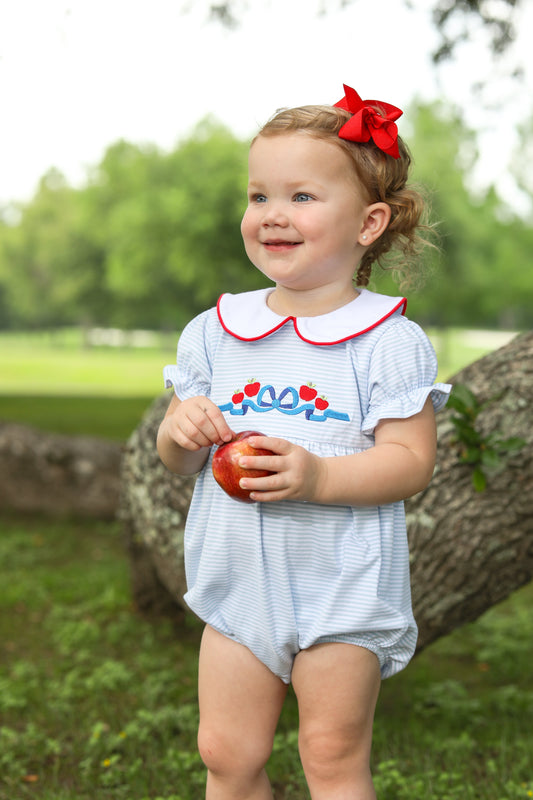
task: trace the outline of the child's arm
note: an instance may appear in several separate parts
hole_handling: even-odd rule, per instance
[[[160,458],[170,471],[184,475],[191,475],[200,471],[208,457],[210,447],[214,444],[218,445],[231,440],[233,434],[219,408],[209,398],[201,396],[190,398],[183,402],[174,394],[159,429],[157,439],[157,448]]]
[[[436,427],[432,403],[429,398],[421,412],[406,419],[389,419],[380,421],[375,432],[375,446],[363,452],[345,456],[320,458],[301,447],[281,439],[258,437],[250,440],[251,446],[273,450],[276,456],[247,457],[241,462],[242,466],[275,471],[276,475],[255,479],[246,479],[244,488],[256,491],[254,499],[262,501],[297,500],[327,504],[360,506],[386,504],[407,498],[425,488],[432,476],[436,453]]]

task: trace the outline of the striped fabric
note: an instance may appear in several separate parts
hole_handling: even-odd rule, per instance
[[[210,457],[197,480],[185,530],[185,560],[188,590],[184,599],[198,616],[219,631],[245,645],[282,680],[289,682],[295,653],[324,641],[353,642],[377,653],[384,679],[406,666],[415,649],[417,632],[411,609],[407,539],[403,503],[358,508],[291,502],[246,505],[228,497],[213,480]],[[401,305],[364,332],[332,345],[312,344],[298,336],[298,326],[292,318],[250,342],[237,337],[230,320],[220,320],[214,308],[193,319],[179,340],[177,365],[164,367],[165,382],[182,399],[205,394],[222,409],[233,431],[253,430],[291,440],[322,456],[341,455],[363,451],[373,446],[375,425],[383,418],[406,418],[420,411],[429,395],[437,411],[445,404],[450,386],[434,383],[437,369],[435,355],[427,337],[415,323],[402,316]],[[231,306],[236,314],[239,300],[250,317],[250,302],[265,303],[258,293],[235,296]]]

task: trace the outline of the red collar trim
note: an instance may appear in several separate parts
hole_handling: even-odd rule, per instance
[[[376,327],[394,314],[405,314],[407,301],[405,297],[391,297],[375,293],[365,289],[360,290],[359,296],[349,303],[333,312],[315,317],[282,317],[271,310],[267,304],[267,298],[273,289],[264,289],[235,295],[228,293],[221,295],[217,304],[217,311],[220,323],[225,331],[232,336],[243,341],[255,341],[270,336],[290,321],[296,333],[303,341],[315,345],[335,345],[365,333]]]

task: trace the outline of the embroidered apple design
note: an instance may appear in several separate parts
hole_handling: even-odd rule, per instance
[[[325,410],[329,405],[329,403],[324,395],[316,398],[315,403],[315,407],[319,410]]]
[[[232,402],[236,405],[240,404],[244,398],[244,394],[242,391],[236,390],[235,391],[232,397]]]
[[[260,387],[261,383],[253,378],[248,380],[248,381],[244,388],[245,393],[248,397],[252,397],[258,394]]]
[[[239,466],[239,459],[245,455],[273,455],[272,451],[264,449],[256,449],[250,446],[247,440],[252,436],[258,436],[265,435],[255,431],[246,431],[236,434],[231,441],[217,448],[213,456],[212,469],[215,480],[228,495],[237,500],[249,503],[253,503],[249,495],[249,491],[242,489],[239,484],[240,479],[244,477],[264,477],[273,473],[271,471],[263,470],[246,469]]]
[[[309,382],[305,385],[300,386],[299,394],[301,399],[307,402],[314,400],[317,395],[317,391],[313,384]]]

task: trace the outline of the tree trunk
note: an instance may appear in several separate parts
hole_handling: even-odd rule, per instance
[[[438,417],[438,464],[430,487],[406,503],[412,563],[412,589],[415,614],[420,630],[418,650],[460,625],[473,620],[533,577],[533,467],[532,462],[533,418],[530,398],[533,391],[533,333],[527,333],[461,371],[450,382],[465,384],[485,406],[476,420],[476,427],[484,436],[496,432],[503,438],[517,436],[526,440],[522,449],[505,458],[504,469],[488,475],[487,489],[477,493],[472,483],[472,465],[461,463],[461,448],[455,440],[451,409],[445,409]],[[183,529],[195,479],[172,476],[160,462],[155,449],[156,432],[169,400],[168,394],[156,400],[129,441],[123,460],[121,516],[130,550],[134,593],[138,606],[144,610],[167,610],[184,606]]]
[[[109,519],[115,516],[120,494],[120,468],[122,449],[120,444],[94,437],[82,436],[70,436],[44,432],[27,426],[4,422],[0,422],[0,508],[28,512],[35,512],[53,515],[73,515]]]
[[[533,332],[515,338],[509,344],[467,367],[450,380],[455,384],[466,384],[485,407],[477,418],[476,427],[484,436],[496,432],[504,438],[521,437],[525,442],[522,448],[504,458],[504,469],[494,474],[489,473],[485,491],[476,492],[472,484],[472,466],[460,462],[460,448],[454,438],[454,428],[450,421],[453,412],[446,410],[439,415],[437,468],[429,488],[406,503],[409,538],[412,557],[412,588],[414,611],[419,627],[419,649],[464,623],[475,620],[486,610],[532,579],[533,571],[533,465],[532,454],[533,432]]]
[[[164,613],[180,608],[186,610],[182,597],[186,590],[183,557],[183,536],[186,517],[195,482],[195,478],[172,475],[160,461],[156,448],[156,439],[158,428],[169,402],[169,395],[165,394],[155,400],[128,441],[123,457],[121,474],[122,492],[119,514],[123,526],[130,557],[133,595],[139,609],[147,612]]]

